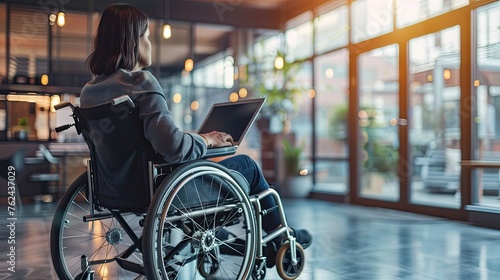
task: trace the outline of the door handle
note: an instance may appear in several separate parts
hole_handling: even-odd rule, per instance
[[[408,124],[408,120],[403,118],[399,118],[397,124],[400,126],[407,126]]]

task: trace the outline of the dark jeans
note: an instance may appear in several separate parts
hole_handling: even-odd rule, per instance
[[[256,162],[247,155],[237,155],[221,161],[220,164],[230,169],[237,171],[243,175],[249,183],[250,191],[250,195],[256,194],[270,188]],[[268,232],[277,228],[281,224],[277,210],[276,210],[269,213],[263,217],[263,229]],[[260,201],[262,209],[268,209],[276,205],[275,199],[271,196],[268,196]]]

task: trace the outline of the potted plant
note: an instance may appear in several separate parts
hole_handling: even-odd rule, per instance
[[[377,110],[373,109],[367,109],[368,117],[367,119],[361,121],[363,141],[362,145],[363,151],[363,158],[364,178],[365,182],[364,185],[368,192],[379,193],[383,191],[383,186],[389,181],[393,180],[397,171],[398,158],[397,155],[397,150],[385,139],[387,134],[385,125],[376,122],[376,118]]]
[[[299,97],[305,90],[303,86],[297,80],[298,73],[305,60],[294,60],[284,51],[277,49],[275,51],[263,54],[263,55],[250,58],[245,71],[249,75],[242,75],[243,78],[239,84],[251,86],[257,95],[266,98],[266,102],[261,112],[260,117],[277,126],[271,125],[275,133],[281,132],[288,134],[291,130],[291,118],[298,110]],[[273,67],[268,63],[263,63],[263,61],[275,61],[280,58],[282,62],[280,67],[275,66]],[[262,49],[265,42],[261,41]]]
[[[16,140],[20,140],[23,141],[27,140],[28,132],[29,132],[28,123],[28,119],[24,117],[18,119],[18,123],[17,125],[13,127],[13,131],[14,137]]]
[[[335,140],[339,140],[343,141],[347,140],[347,125],[348,109],[348,104],[338,104],[334,109],[330,111],[329,118],[330,125],[328,129],[329,129],[329,133]]]
[[[285,174],[284,190],[285,190],[284,194],[286,197],[299,198],[304,198],[308,196],[312,187],[312,182],[307,169],[302,167],[302,163],[303,145],[297,146],[292,145],[288,139],[284,139],[282,143],[283,149],[284,166]]]

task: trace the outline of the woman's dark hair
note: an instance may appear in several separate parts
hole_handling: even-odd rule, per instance
[[[116,71],[119,67],[127,70],[132,70],[136,64],[138,59],[138,55],[139,39],[146,33],[148,26],[148,16],[137,8],[127,4],[112,4],[103,11],[96,33],[93,40],[93,51],[87,59],[87,63],[92,73],[96,75],[104,74],[109,75]]]

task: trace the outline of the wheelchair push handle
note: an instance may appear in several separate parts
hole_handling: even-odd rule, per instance
[[[58,110],[69,106],[73,110],[75,108],[74,105],[67,101],[63,101],[65,102],[62,102],[58,104],[54,105],[55,110]]]
[[[73,104],[67,101],[65,101],[58,104],[54,105],[55,110],[59,110],[66,107],[70,107],[73,112],[75,108],[75,107]],[[56,133],[58,133],[66,130],[75,125],[76,124],[64,124],[66,125],[62,125],[55,128]]]
[[[55,128],[56,133],[59,133],[60,132],[68,129],[72,126],[74,126],[74,124],[68,124],[60,126],[59,126]]]

